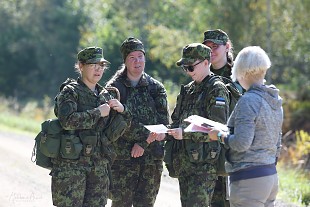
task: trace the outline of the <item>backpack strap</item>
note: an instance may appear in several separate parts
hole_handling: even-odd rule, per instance
[[[119,90],[120,98],[120,102],[123,103],[125,102],[128,96],[128,90],[124,83],[121,82],[117,80],[112,84]],[[147,75],[146,76],[146,77],[148,81],[147,89],[151,96],[155,101],[156,98],[156,86],[155,82],[151,76]]]

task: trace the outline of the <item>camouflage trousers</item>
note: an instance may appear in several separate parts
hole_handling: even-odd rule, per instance
[[[52,193],[53,205],[60,207],[74,206],[75,207],[100,207],[104,206],[107,202],[108,192],[110,183],[107,168],[107,164],[104,165],[89,167],[74,165],[76,166],[69,165],[65,166],[65,165],[54,167],[51,172],[52,180]]]
[[[161,176],[163,169],[163,164],[161,160],[155,161],[155,164],[149,165],[141,163],[129,161],[124,161],[116,160],[112,166],[112,172],[113,188],[110,192],[110,198],[112,201],[112,207],[131,207],[132,205],[135,207],[153,207],[160,187]]]
[[[218,178],[216,181],[216,183],[213,195],[211,202],[211,207],[228,207],[230,206],[229,202],[230,201],[226,199],[227,193],[227,177],[223,176],[218,176]]]
[[[206,207],[210,205],[210,203],[214,189],[217,175],[212,175],[204,173],[205,174],[195,175],[195,174],[187,176],[181,176],[178,178],[179,182],[181,201],[182,207],[200,207],[204,206]]]

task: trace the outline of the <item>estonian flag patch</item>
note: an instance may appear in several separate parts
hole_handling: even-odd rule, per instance
[[[221,97],[216,97],[216,105],[225,105],[225,99]]]

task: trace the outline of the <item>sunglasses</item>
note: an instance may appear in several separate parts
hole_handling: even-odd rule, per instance
[[[183,65],[181,66],[184,71],[187,72],[188,71],[189,72],[193,72],[195,67],[196,66],[204,61],[204,60],[201,61],[193,65]]]

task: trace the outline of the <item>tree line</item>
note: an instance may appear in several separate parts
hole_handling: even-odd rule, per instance
[[[243,47],[251,45],[259,45],[267,52],[272,61],[272,67],[266,81],[276,84],[282,85],[285,90],[299,92],[301,98],[309,100],[310,88],[309,80],[310,38],[308,33],[310,26],[309,20],[310,1],[279,0],[275,1],[267,0],[173,0],[100,0],[96,1],[86,0],[7,0],[0,3],[0,95],[8,97],[15,97],[20,100],[42,100],[44,96],[54,97],[58,91],[58,86],[68,77],[77,77],[74,68],[77,52],[84,47],[91,46],[98,46],[103,48],[105,58],[112,62],[111,67],[103,76],[102,85],[109,79],[121,64],[122,60],[119,48],[123,40],[129,36],[133,36],[142,40],[145,45],[147,56],[146,71],[164,82],[179,85],[189,80],[174,63],[180,58],[182,47],[189,43],[196,42],[202,42],[204,30],[219,28],[227,32],[234,46],[235,56]]]

